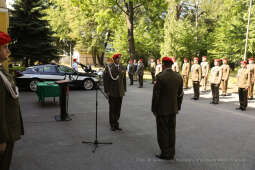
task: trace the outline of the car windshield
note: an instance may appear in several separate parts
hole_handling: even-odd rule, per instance
[[[59,66],[58,69],[58,71],[62,73],[73,74],[75,71],[71,68],[64,66]]]

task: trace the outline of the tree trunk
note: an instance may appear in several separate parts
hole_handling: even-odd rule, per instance
[[[93,64],[96,65],[97,65],[96,58],[97,54],[97,50],[96,47],[92,47],[92,52]]]
[[[24,63],[26,68],[27,67],[29,66],[28,59],[29,61],[29,57],[25,57],[25,63]]]
[[[133,31],[134,33],[134,11],[133,2],[129,2],[128,4],[128,8],[126,16],[127,25],[128,29],[128,36],[129,48],[130,58],[133,59],[135,58],[135,48],[134,35]]]
[[[108,32],[106,40],[104,44],[104,50],[101,55],[102,56],[98,56],[98,61],[100,66],[104,66],[104,57],[106,48],[108,43],[110,39],[111,34],[112,33]]]

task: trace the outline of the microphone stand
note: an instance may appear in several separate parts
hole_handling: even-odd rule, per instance
[[[100,146],[98,145],[109,145],[113,143],[111,142],[99,142],[98,139],[98,90],[105,96],[108,101],[108,96],[101,90],[98,83],[96,83],[96,128],[95,135],[95,139],[92,143],[92,141],[82,141],[83,144],[93,144],[94,146],[94,148],[92,152],[95,153],[96,149]]]

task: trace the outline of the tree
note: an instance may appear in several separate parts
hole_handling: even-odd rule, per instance
[[[125,14],[127,27],[128,39],[129,48],[129,52],[131,59],[134,59],[136,57],[135,48],[134,31],[134,22],[135,18],[136,10],[137,9],[142,6],[146,4],[146,1],[144,0],[109,0],[110,3],[116,6]]]
[[[45,16],[44,10],[47,8],[47,3],[42,0],[16,0],[13,6],[14,10],[11,11],[10,24],[9,31],[11,36],[13,40],[11,44],[10,43],[10,48],[12,52],[12,56],[17,60],[24,61],[25,59],[25,66],[32,65],[36,60],[43,63],[47,63],[54,59],[58,59],[57,52],[54,42],[55,42],[54,38],[52,37],[53,33],[50,29],[49,25],[47,20],[43,19]]]

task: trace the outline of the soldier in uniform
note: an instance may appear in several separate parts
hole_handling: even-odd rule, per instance
[[[250,72],[247,67],[247,61],[241,61],[241,67],[238,71],[237,77],[239,98],[240,105],[241,106],[235,109],[245,111],[247,106],[248,101],[247,96],[248,98],[248,91],[250,80]]]
[[[162,64],[163,70],[156,78],[156,82],[153,89],[152,106],[152,111],[156,118],[157,130],[157,136],[158,142],[161,152],[161,154],[155,156],[161,159],[169,160],[173,160],[175,155],[175,145],[176,123],[176,115],[181,108],[182,101],[183,95],[183,83],[182,78],[180,74],[172,71],[171,66],[174,62],[168,57],[164,57],[162,60]]]
[[[203,55],[201,64],[202,72],[202,91],[206,91],[207,82],[208,78],[209,68],[209,63],[207,62],[207,58],[208,57],[204,56]]]
[[[143,86],[143,82],[144,68],[143,60],[141,58],[138,63],[137,72],[136,74],[138,75],[139,87],[140,88],[144,87]]]
[[[161,71],[162,73],[162,67],[160,59],[158,59],[157,62],[156,70],[155,75],[156,77]]]
[[[109,115],[111,130],[113,131],[118,130],[122,130],[119,126],[119,121],[123,96],[125,95],[126,89],[126,72],[124,68],[120,63],[121,58],[121,54],[116,54],[112,56],[114,63],[108,65],[105,69],[103,79],[104,77],[104,90],[108,97],[109,107]]]
[[[200,92],[199,87],[200,89],[200,84],[202,73],[201,67],[198,63],[199,58],[198,57],[194,57],[194,63],[191,68],[191,72],[193,85],[194,93],[194,97],[191,99],[198,100],[199,98]]]
[[[249,61],[249,65],[248,63],[247,67],[250,72],[250,77],[251,75],[250,79],[250,82],[248,92],[248,100],[252,100],[253,98],[254,80],[255,82],[255,69],[254,58],[250,58],[248,59]]]
[[[221,85],[222,89],[222,96],[226,96],[227,94],[228,83],[230,71],[230,67],[227,62],[227,58],[223,58],[223,65],[221,66],[222,72],[222,79],[221,83],[222,87]]]
[[[179,72],[179,67],[177,61],[176,63],[176,58],[174,57],[172,57],[172,61],[175,63],[172,65],[172,70],[175,72]]]
[[[215,59],[214,62],[214,66],[211,70],[210,79],[212,95],[212,102],[209,103],[213,104],[219,104],[219,87],[221,82],[222,76],[222,68],[218,65],[220,65],[220,59]]]
[[[150,69],[151,74],[152,78],[152,84],[154,84],[155,78],[156,64],[157,63],[155,63],[153,58],[151,58]]]
[[[189,63],[187,58],[184,58],[184,62],[182,68],[182,75],[184,87],[184,89],[187,89],[188,87],[189,74],[190,70],[190,63]]]
[[[134,67],[133,60],[130,60],[128,65],[127,68],[130,81],[130,85],[133,85],[133,80],[134,74],[135,70],[134,72]]]
[[[11,162],[13,151],[14,145],[17,140],[19,140],[24,133],[23,125],[19,101],[19,94],[18,89],[15,84],[13,78],[2,66],[2,62],[8,59],[10,52],[8,48],[8,43],[12,40],[9,36],[3,32],[0,31],[0,170],[9,170]]]

